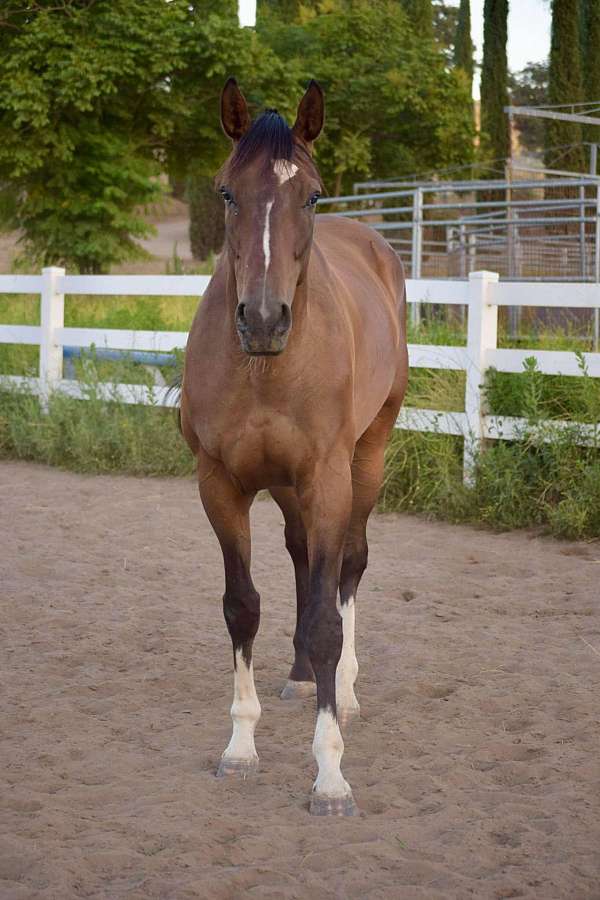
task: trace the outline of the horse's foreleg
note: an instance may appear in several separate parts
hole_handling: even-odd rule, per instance
[[[344,540],[350,517],[352,497],[350,467],[348,463],[330,461],[330,465],[313,473],[309,483],[299,489],[299,500],[307,532],[309,567],[308,604],[301,621],[302,634],[316,678],[317,688],[317,719],[312,750],[319,769],[313,788],[310,809],[315,815],[353,815],[356,810],[350,787],[343,777],[340,767],[344,746],[337,718],[336,695],[336,672],[342,649],[342,623],[336,604]]]
[[[308,650],[304,643],[304,636],[300,625],[304,611],[308,602],[308,577],[309,573],[308,560],[307,537],[296,492],[293,488],[272,488],[270,492],[283,513],[285,521],[285,537],[286,547],[293,563],[295,575],[297,616],[293,642],[294,648],[294,659],[287,682],[281,694],[282,699],[304,698],[316,695],[315,675],[309,657]]]
[[[262,711],[255,689],[252,660],[253,641],[258,629],[260,616],[260,598],[253,585],[250,574],[250,543],[249,510],[254,495],[244,495],[237,490],[220,465],[215,465],[213,460],[205,470],[199,458],[200,492],[203,504],[221,545],[225,571],[225,593],[223,597],[223,609],[226,623],[232,640],[234,661],[234,696],[231,711],[233,726],[232,737],[222,756],[217,775],[240,774],[244,777],[258,771],[258,756],[255,749],[254,732]]]

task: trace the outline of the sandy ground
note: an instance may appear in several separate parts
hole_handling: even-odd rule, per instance
[[[531,533],[497,535],[400,516],[372,517],[371,566],[363,582],[358,620],[359,694],[364,717],[346,733],[345,772],[361,810],[359,819],[313,819],[306,810],[314,766],[310,753],[315,701],[282,702],[277,697],[289,669],[293,623],[292,572],[282,544],[280,511],[268,500],[254,504],[254,574],[263,599],[263,621],[255,650],[256,679],[264,713],[256,734],[262,773],[248,781],[215,780],[215,766],[230,734],[231,652],[221,612],[222,574],[220,553],[190,481],[81,476],[26,464],[4,463],[0,464],[2,641],[0,663],[2,678],[0,824],[0,894],[1,900],[95,898],[110,900],[277,898],[599,898],[600,858],[598,729],[600,665],[600,545],[558,543]]]

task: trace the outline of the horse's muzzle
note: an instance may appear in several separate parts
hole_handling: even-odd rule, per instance
[[[236,311],[236,325],[242,348],[248,355],[277,355],[285,349],[292,324],[291,308],[287,303],[271,304],[265,308],[263,304],[242,302],[238,304]]]

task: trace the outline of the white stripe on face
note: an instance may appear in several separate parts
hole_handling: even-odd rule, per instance
[[[266,276],[270,263],[271,252],[270,249],[270,218],[271,210],[275,200],[271,200],[266,203],[265,212],[265,221],[263,235],[263,251],[265,262],[265,276]]]
[[[271,200],[266,203],[265,210],[265,220],[262,245],[264,257],[265,265],[263,280],[263,288],[260,309],[261,315],[265,321],[268,316],[268,311],[266,301],[266,296],[267,276],[271,258],[270,237],[270,214],[275,200]]]

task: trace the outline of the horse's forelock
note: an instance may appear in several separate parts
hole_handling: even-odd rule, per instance
[[[215,180],[217,187],[221,185],[226,177],[233,177],[257,159],[263,158],[265,167],[276,161],[309,165],[316,169],[308,151],[295,140],[291,129],[283,118],[276,110],[267,109],[257,118],[236,145],[232,154],[220,170]]]

